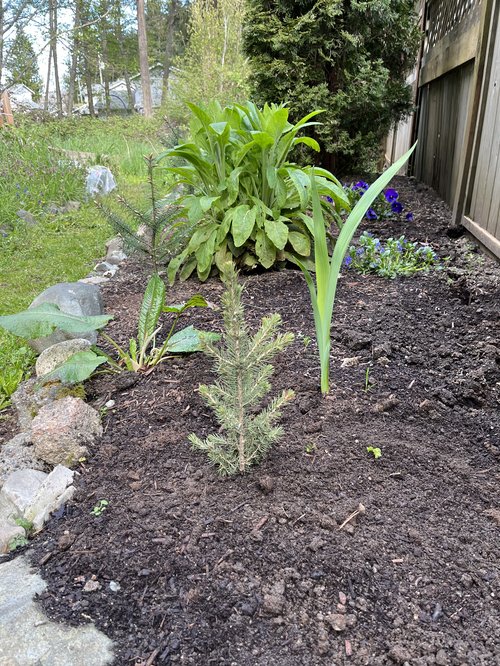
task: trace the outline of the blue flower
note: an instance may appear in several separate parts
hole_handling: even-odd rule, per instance
[[[351,188],[354,190],[360,190],[364,192],[364,191],[368,190],[369,186],[365,181],[359,181]]]
[[[397,246],[396,247],[398,252],[402,252],[402,248],[403,249],[401,244],[398,240],[397,242]]]
[[[326,196],[327,203],[328,201],[331,204],[333,204],[333,200],[330,196]]]
[[[358,248],[356,251],[356,255],[359,256],[363,255],[364,253],[364,248]]]
[[[346,256],[344,260],[344,265],[347,267],[349,267],[352,262],[352,257],[348,256]]]
[[[379,252],[384,249],[379,239],[376,239],[375,246],[375,250]]]
[[[405,217],[406,220],[410,222],[414,220],[414,216],[412,212],[408,212]]]
[[[398,201],[393,201],[392,205],[391,203],[391,209],[393,213],[400,214],[403,210],[403,205]]]
[[[390,203],[394,202],[398,199],[399,195],[397,191],[395,189],[389,188],[384,193],[386,201]]]
[[[378,216],[376,212],[371,207],[366,213],[365,217],[369,220],[374,220],[378,219]]]

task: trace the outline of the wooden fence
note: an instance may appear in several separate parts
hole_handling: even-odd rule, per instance
[[[413,172],[418,179],[433,187],[452,208],[455,223],[464,225],[491,251],[500,258],[500,2],[495,0],[423,0],[419,6],[424,34],[421,57],[415,71],[416,85],[416,118],[397,128],[395,134],[399,141],[390,136],[386,152],[386,161],[392,162],[408,148],[416,137],[419,141],[414,159]]]

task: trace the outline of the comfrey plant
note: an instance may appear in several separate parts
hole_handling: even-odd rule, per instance
[[[438,257],[430,246],[408,241],[403,235],[397,239],[389,238],[383,243],[369,232],[364,232],[360,237],[358,246],[351,245],[344,260],[344,266],[350,269],[354,269],[363,274],[374,273],[383,277],[392,278],[399,276],[410,276],[417,272],[441,268]]]
[[[412,212],[407,210],[401,201],[397,190],[393,188],[388,188],[379,194],[365,213],[365,218],[369,220],[381,220],[395,217],[401,220],[413,221],[414,217]],[[343,185],[352,208],[354,207],[364,194],[370,187],[367,182],[360,180],[355,183]]]
[[[310,293],[313,310],[318,348],[320,357],[321,375],[321,390],[323,394],[329,393],[330,338],[333,310],[338,279],[344,258],[354,234],[365,215],[379,194],[409,158],[415,147],[414,146],[374,182],[362,196],[345,221],[336,241],[331,259],[328,254],[328,249],[320,197],[313,177],[311,177],[311,187],[313,207],[313,218],[316,284],[312,275],[304,264],[297,262],[304,273]]]

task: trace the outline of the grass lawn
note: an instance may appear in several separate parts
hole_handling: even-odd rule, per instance
[[[0,145],[0,208],[0,314],[12,313],[26,308],[36,295],[52,284],[63,281],[74,281],[86,276],[104,252],[104,242],[115,233],[108,223],[85,195],[86,168],[77,166],[58,149],[95,154],[95,163],[103,163],[111,168],[118,185],[117,191],[135,204],[141,204],[146,188],[143,155],[161,152],[167,139],[158,121],[147,121],[141,117],[103,119],[73,119],[37,124],[25,121],[13,129],[4,128]],[[19,382],[28,375],[34,358],[23,342],[0,329],[0,409],[8,403],[8,398]],[[81,202],[80,210],[55,215],[48,212],[48,204],[63,204],[72,200]],[[22,221],[16,213],[23,209],[34,216],[37,224],[31,225]]]

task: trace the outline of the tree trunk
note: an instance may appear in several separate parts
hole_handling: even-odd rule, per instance
[[[144,0],[137,0],[138,43],[141,80],[142,88],[142,95],[143,113],[146,118],[151,118],[153,114],[152,109],[151,85],[149,67],[145,15]]]
[[[169,7],[167,21],[166,38],[164,55],[162,89],[162,105],[166,102],[168,91],[168,84],[171,66],[172,58],[174,34],[175,23],[177,16],[177,8],[178,10],[177,0],[172,0]]]
[[[45,90],[44,103],[44,111],[48,111],[49,100],[50,82],[51,69],[52,51],[51,47],[49,50],[49,54],[47,70],[46,86]]]
[[[0,88],[1,90],[1,85],[3,70],[4,43],[4,13],[3,0],[0,0]]]
[[[81,0],[76,0],[75,5],[74,28],[70,70],[69,77],[67,111],[68,116],[72,115],[75,95],[76,77],[78,58],[80,48],[79,27],[81,20]]]
[[[55,83],[56,99],[57,113],[60,118],[63,114],[62,102],[62,98],[60,84],[57,51],[57,0],[49,0],[49,12],[50,50],[52,57]]]

